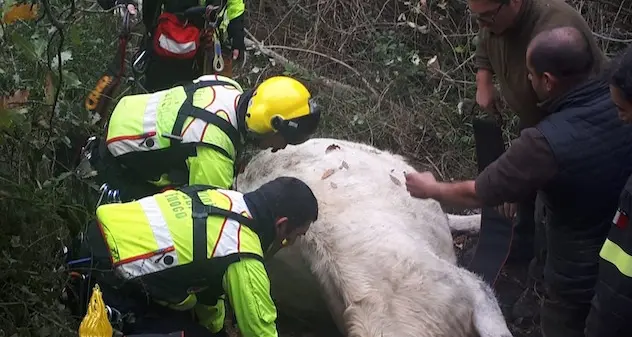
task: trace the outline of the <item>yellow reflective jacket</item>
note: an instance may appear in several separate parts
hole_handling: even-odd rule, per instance
[[[124,280],[141,283],[152,299],[177,310],[195,309],[201,323],[214,332],[221,330],[225,313],[221,296],[226,293],[234,308],[244,337],[265,336],[277,336],[276,325],[276,309],[270,295],[269,280],[263,264],[263,251],[259,237],[249,226],[254,226],[254,221],[241,193],[229,190],[211,189],[207,186],[192,186],[176,190],[171,190],[132,202],[102,205],[97,208],[98,224],[110,253],[115,275]]]
[[[119,163],[132,172],[135,178],[148,181],[158,186],[193,184],[210,185],[221,188],[230,188],[234,179],[236,162],[245,142],[240,129],[244,127],[237,113],[237,106],[243,90],[239,84],[230,78],[210,74],[190,84],[148,94],[124,96],[116,106],[109,120],[106,139],[106,147]]]

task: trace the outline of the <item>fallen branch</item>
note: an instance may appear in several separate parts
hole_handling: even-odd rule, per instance
[[[272,48],[283,49],[307,52],[324,57],[344,66],[352,71],[363,81],[373,98],[379,99],[380,95],[368,82],[367,80],[363,78],[359,72],[347,64],[341,61],[327,55],[314,51],[291,47],[279,46],[265,46],[253,36],[250,32],[246,30],[248,36],[245,40],[247,46],[252,46],[268,57],[272,58],[280,63],[296,68],[305,73],[312,73],[303,67],[288,59],[271,49]],[[355,92],[363,92],[363,90],[322,76],[313,74],[318,82],[333,89]]]

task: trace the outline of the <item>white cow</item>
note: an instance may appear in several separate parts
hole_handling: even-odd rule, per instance
[[[415,170],[402,157],[362,144],[341,140],[320,138],[274,153],[267,151],[260,152],[250,161],[244,173],[237,178],[237,190],[248,192],[279,176],[291,176],[303,179],[311,188],[319,202],[319,218],[294,246],[280,250],[268,265],[273,295],[281,312],[309,319],[330,314],[341,332],[350,337],[507,337],[511,336],[492,290],[476,275],[456,265],[451,230],[479,230],[480,215],[466,216],[446,215],[437,201],[414,199],[406,192],[403,173]]]

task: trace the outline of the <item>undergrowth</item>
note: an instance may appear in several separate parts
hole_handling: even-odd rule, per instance
[[[432,170],[443,180],[469,178],[475,174],[474,145],[470,122],[472,114],[479,114],[473,103],[475,95],[473,56],[476,45],[476,26],[469,16],[465,2],[457,0],[385,1],[334,0],[254,0],[246,2],[249,37],[255,41],[243,68],[238,69],[236,79],[247,88],[272,75],[287,74],[298,77],[308,85],[326,113],[318,135],[361,141],[404,155],[418,168]],[[64,308],[56,301],[65,277],[59,267],[61,245],[91,217],[94,210],[94,193],[66,167],[70,144],[69,131],[95,133],[92,118],[83,107],[83,100],[114,55],[117,43],[118,17],[100,10],[92,0],[49,1],[54,20],[45,14],[45,2],[37,2],[37,18],[0,25],[0,98],[11,97],[16,105],[0,105],[0,336],[75,336],[77,323],[68,321]],[[602,48],[609,54],[632,42],[632,34],[628,33],[632,12],[624,1],[578,1],[574,3],[592,27]],[[505,108],[505,137],[508,141],[515,136],[517,121]],[[17,0],[0,0],[2,14]]]

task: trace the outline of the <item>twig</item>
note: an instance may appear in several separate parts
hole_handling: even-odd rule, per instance
[[[288,59],[273,51],[270,49],[281,49],[297,51],[309,53],[323,57],[341,65],[355,73],[365,85],[371,93],[373,97],[378,98],[379,94],[358,71],[349,65],[342,61],[325,54],[316,51],[292,47],[275,45],[269,46],[265,46],[254,37],[250,32],[246,30],[246,33],[252,41],[251,42],[255,47],[268,56],[274,58],[283,63],[289,64],[303,70],[304,68],[288,60]],[[332,83],[337,81],[335,81],[318,76],[321,79]],[[344,85],[346,90],[349,90],[350,86],[342,84]],[[338,82],[336,83],[343,84]]]
[[[622,1],[616,14],[613,20],[615,23],[620,14],[624,4],[627,1],[623,0]],[[610,32],[609,35],[611,36],[614,29],[614,25],[613,24],[610,28]],[[606,43],[605,50],[607,50],[610,42],[612,41],[610,40],[609,39]]]
[[[38,150],[41,151],[48,144],[53,134],[53,122],[60,93],[63,83],[62,60],[61,54],[65,37],[63,32],[64,26],[53,14],[51,9],[49,0],[42,0],[42,2],[45,14],[52,25],[56,28],[55,33],[59,33],[59,42],[57,48],[58,75],[59,81],[56,87],[52,108],[51,115],[49,119],[49,131],[47,141],[43,143],[41,148]],[[72,5],[71,8],[71,12],[68,17],[74,15],[75,6],[74,1],[76,0],[71,0]],[[47,52],[54,37],[54,33],[50,38],[47,50]],[[49,70],[52,69],[50,59],[48,59],[48,64]]]
[[[632,39],[620,39],[607,36],[604,35],[596,32],[593,32],[593,35],[600,38],[605,40],[608,41],[623,43],[632,43]]]
[[[265,55],[274,59],[280,63],[294,67],[300,70],[305,73],[311,73],[303,67],[289,60],[283,56],[263,46],[250,32],[246,31],[246,33],[250,38],[245,38],[246,45],[250,45],[254,47],[258,50]],[[362,90],[352,86],[330,79],[320,76],[316,75],[318,81],[323,84],[331,88],[339,90],[354,92],[362,92]],[[379,97],[376,91],[375,93],[375,97]]]

